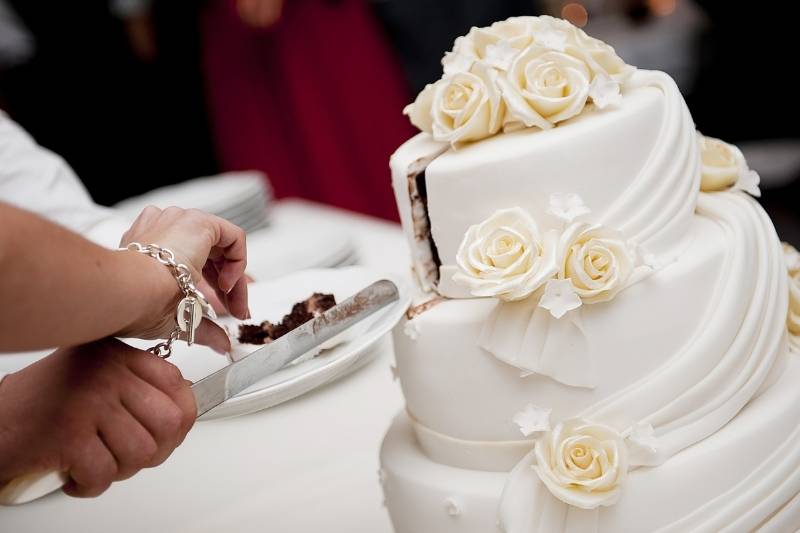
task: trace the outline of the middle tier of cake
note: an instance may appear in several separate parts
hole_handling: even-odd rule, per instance
[[[596,374],[596,388],[571,387],[539,374],[525,372],[498,359],[480,346],[479,337],[498,301],[494,299],[443,300],[394,330],[398,374],[420,446],[435,462],[476,470],[509,471],[531,447],[512,419],[529,404],[552,410],[551,419],[557,421],[577,416],[598,420],[622,429],[643,421],[652,424],[663,440],[666,456],[700,440],[726,423],[764,385],[786,351],[785,319],[787,304],[787,288],[781,248],[769,218],[753,200],[738,193],[702,194],[681,255],[643,281],[626,289],[610,302],[583,306],[577,311],[588,349],[586,362]],[[514,311],[505,316],[513,320]]]

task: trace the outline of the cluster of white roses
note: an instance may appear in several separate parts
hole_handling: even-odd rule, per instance
[[[542,292],[539,305],[557,318],[582,305],[610,301],[621,291],[652,269],[652,260],[643,256],[638,247],[618,232],[601,225],[575,220],[590,212],[577,194],[552,194],[548,213],[560,219],[565,226],[560,234],[555,229],[542,233],[535,220],[524,210],[518,207],[499,210],[483,222],[468,229],[460,246],[456,259],[460,271],[454,275],[453,280],[467,287],[475,297],[496,297],[506,301],[518,301]]]
[[[749,168],[744,156],[739,148],[718,139],[705,136],[697,132],[702,162],[701,181],[701,191],[706,192],[713,192],[731,189],[741,190],[755,197],[760,197],[760,178],[757,172]]]
[[[790,292],[789,301],[789,308],[787,322],[789,332],[793,338],[793,345],[800,349],[800,254],[795,248],[785,242],[783,245],[789,278],[789,288]]]
[[[648,424],[636,424],[623,434],[609,426],[578,418],[566,420],[551,428],[549,420],[550,410],[529,405],[513,418],[525,436],[536,434],[531,462],[531,467],[543,483],[555,497],[570,505],[585,509],[612,505],[618,501],[625,480],[630,469],[647,462],[647,457],[657,453],[658,443],[652,426]]]
[[[618,103],[621,98],[620,86],[635,69],[624,63],[610,46],[590,36],[565,20],[542,16],[511,18],[484,28],[473,28],[468,35],[456,39],[453,50],[443,57],[444,76],[438,81],[427,86],[404,111],[416,127],[433,135],[435,140],[453,143],[479,140],[497,133],[527,127],[549,128],[580,113],[590,98],[598,109]]]

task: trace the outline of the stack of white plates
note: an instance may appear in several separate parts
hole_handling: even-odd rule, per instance
[[[114,207],[130,217],[136,217],[146,206],[153,205],[162,209],[171,206],[200,209],[226,219],[237,225],[249,233],[265,227],[268,221],[268,205],[272,198],[272,193],[266,178],[261,172],[249,171],[247,172],[232,172],[210,177],[199,178],[153,190],[145,194],[122,201]]]

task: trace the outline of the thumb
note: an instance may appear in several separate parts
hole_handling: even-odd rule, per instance
[[[195,333],[196,342],[209,347],[218,353],[225,355],[229,354],[231,349],[231,344],[229,336],[223,328],[207,318],[203,318],[202,322]]]

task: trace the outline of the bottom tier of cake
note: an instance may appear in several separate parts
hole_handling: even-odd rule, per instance
[[[536,531],[587,531],[587,513],[591,513],[589,529],[597,531],[797,531],[800,527],[800,409],[800,361],[797,354],[789,354],[779,378],[754,399],[728,424],[712,436],[682,451],[658,467],[637,469],[631,472],[625,491],[617,504],[594,511],[585,511],[570,507],[567,516],[541,518]],[[498,503],[509,473],[468,470],[440,464],[426,457],[417,444],[412,421],[402,413],[395,420],[384,441],[381,453],[381,476],[387,505],[396,533],[485,533],[502,531],[498,516]],[[553,497],[548,494],[532,494],[530,498]]]

